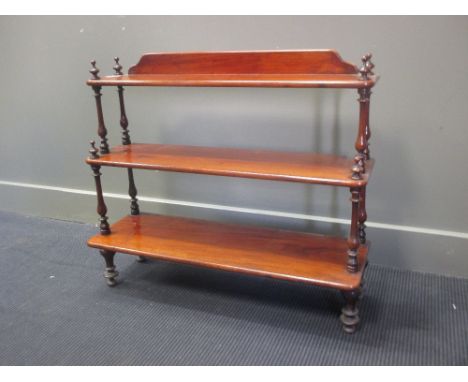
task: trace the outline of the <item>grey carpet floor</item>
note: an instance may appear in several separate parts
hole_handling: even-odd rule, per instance
[[[116,289],[107,287],[102,276],[103,260],[97,252],[86,247],[86,239],[97,230],[89,225],[23,216],[0,211],[0,365],[468,365],[468,280],[391,269],[371,264],[367,272],[368,290],[361,304],[362,322],[361,330],[352,336],[342,333],[337,317],[342,303],[341,298],[335,291],[297,284],[157,261],[140,264],[131,256],[116,254],[116,262],[122,282]]]

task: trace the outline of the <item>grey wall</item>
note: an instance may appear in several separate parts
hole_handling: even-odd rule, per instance
[[[137,62],[142,53],[153,51],[278,49],[336,48],[346,60],[358,63],[362,54],[372,50],[381,79],[373,92],[371,112],[371,152],[377,161],[368,191],[369,236],[373,243],[372,262],[398,267],[468,277],[468,178],[465,170],[468,163],[468,72],[468,17],[0,17],[0,65],[2,76],[0,98],[0,121],[2,128],[0,147],[0,183],[1,209],[82,222],[96,222],[95,197],[76,193],[82,190],[94,190],[90,170],[84,163],[90,139],[96,138],[96,116],[92,92],[84,83],[88,77],[89,61],[95,57],[103,74],[111,72],[114,56],[118,55],[126,69]],[[355,91],[295,89],[129,88],[125,92],[132,141],[316,151],[352,155],[357,123],[358,104]],[[163,199],[159,202],[142,201],[143,210],[231,221],[346,234],[347,224],[326,224],[311,220],[277,216],[282,212],[347,219],[350,212],[347,190],[288,183],[169,173],[136,172],[139,195]],[[111,144],[117,144],[120,139],[116,91],[104,87],[103,105]],[[103,169],[106,192],[126,194],[126,172],[117,169]],[[180,201],[265,210],[268,216],[199,207],[177,205]],[[128,202],[107,197],[111,221],[115,220],[128,211]],[[34,186],[69,188],[69,192],[34,188]]]

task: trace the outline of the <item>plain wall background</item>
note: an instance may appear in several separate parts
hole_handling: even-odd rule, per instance
[[[368,222],[392,226],[368,227],[368,236],[372,243],[371,262],[398,267],[468,277],[468,179],[466,172],[468,161],[468,72],[468,17],[220,17],[13,17],[0,17],[0,67],[2,71],[0,110],[2,137],[0,144],[0,183],[1,209],[80,222],[96,222],[95,196],[76,193],[81,190],[94,191],[94,185],[90,169],[84,163],[91,139],[97,139],[97,124],[93,93],[85,84],[92,59],[96,59],[102,75],[112,74],[113,56],[119,56],[125,71],[145,52],[169,51],[334,48],[347,60],[359,65],[361,55],[369,51],[374,54],[375,72],[382,76],[371,98],[371,154],[377,161],[368,190]],[[125,92],[130,133],[133,141],[311,151],[353,155],[358,118],[357,92],[350,90],[198,88],[129,88]],[[162,199],[156,203],[144,200],[140,204],[142,210],[345,235],[349,227],[345,224],[324,224],[313,220],[277,216],[283,213],[350,219],[349,190],[320,186],[186,174],[135,171],[139,195]],[[111,145],[120,144],[118,100],[115,88],[103,88],[103,108]],[[105,192],[127,194],[126,170],[103,168],[103,183]],[[127,200],[107,198],[110,220],[115,221],[130,209]],[[267,215],[227,211],[231,206],[263,210]],[[218,209],[182,206],[183,202],[223,206]],[[69,188],[69,192],[39,189],[33,186]]]

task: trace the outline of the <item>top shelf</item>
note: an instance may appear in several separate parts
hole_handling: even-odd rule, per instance
[[[215,75],[195,74],[172,75],[168,74],[156,75],[132,75],[110,76],[103,77],[98,80],[88,80],[87,84],[91,86],[165,86],[208,87],[257,87],[280,88],[368,88],[374,85],[377,79],[374,77],[364,81],[357,75],[319,75],[299,74],[295,75],[287,74],[271,74],[267,75],[255,74],[221,74]]]
[[[87,84],[91,86],[189,86],[212,87],[240,87],[317,88],[369,88],[375,85],[379,78],[372,73],[372,69],[363,77],[357,67],[343,60],[335,50],[304,50],[297,51],[202,52],[176,53],[152,53],[143,55],[137,65],[130,68],[127,76],[122,73],[116,75],[100,77],[96,73],[93,79],[88,80]]]

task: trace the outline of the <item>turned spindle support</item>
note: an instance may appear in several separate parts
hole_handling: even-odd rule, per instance
[[[129,135],[128,124],[128,119],[126,115],[124,99],[124,90],[123,86],[118,86],[118,90],[120,109],[120,123],[122,130],[122,145],[131,145],[131,140]],[[137,215],[140,213],[137,196],[137,191],[134,180],[133,169],[127,168],[129,183],[129,188],[128,192],[131,199],[131,215]],[[118,57],[114,57],[115,64],[113,68],[116,74],[117,75],[123,75],[122,66],[119,61]]]
[[[131,211],[131,215],[139,215],[140,213],[137,196],[137,191],[134,180],[133,171],[133,170],[129,168],[128,170],[129,186],[129,195],[131,199],[131,206],[130,204]]]
[[[365,231],[366,227],[365,223],[367,219],[366,204],[366,186],[363,186],[360,191],[359,210],[359,236],[360,244],[365,244],[366,242],[366,233]]]
[[[131,215],[139,215],[140,213],[138,202],[138,200],[136,197],[137,193],[137,189],[136,189],[133,175],[133,171],[131,168],[127,169],[128,173],[129,183],[129,193],[131,200],[131,206],[130,204],[131,211]],[[146,258],[142,256],[138,256],[137,261],[141,263],[146,262]]]
[[[358,102],[360,103],[359,130],[355,146],[358,153],[366,159],[370,159],[369,142],[371,135],[369,120],[370,100],[371,92],[371,88],[362,88],[357,90],[359,95]],[[362,66],[359,71],[362,79],[364,80],[368,80],[369,76],[374,74],[373,69],[375,65],[371,62],[372,54],[367,54],[362,57]]]
[[[345,304],[341,312],[340,320],[342,324],[343,329],[346,333],[351,334],[355,332],[357,328],[360,321],[358,307],[357,309],[357,304],[361,294],[360,288],[352,290],[341,292],[345,300]]]
[[[128,120],[126,115],[124,99],[124,93],[123,95],[124,90],[123,86],[117,86],[118,90],[120,109],[120,123],[122,130],[122,144],[127,145],[131,144],[131,140],[129,135],[128,126]],[[115,63],[113,67],[116,75],[123,75],[122,66],[119,62],[119,57],[114,57]]]
[[[124,90],[123,86],[118,86],[118,91],[120,110],[120,125],[122,129],[122,145],[130,145],[131,141],[128,128],[128,119],[126,115],[124,97]],[[131,199],[131,215],[139,215],[140,213],[137,196],[137,191],[134,180],[133,169],[127,168],[129,183],[129,188],[128,192]],[[115,64],[113,67],[116,75],[123,75],[122,68],[123,68],[119,61],[118,57],[114,57]],[[140,262],[144,262],[147,260],[142,256],[138,256],[137,261]]]
[[[359,96],[358,101],[360,105],[359,119],[359,123],[358,136],[355,145],[355,147],[361,157],[365,160],[370,159],[369,140],[371,135],[369,123],[369,111],[371,90],[368,88],[363,88],[358,90]]]
[[[351,196],[350,200],[352,203],[352,214],[351,225],[349,234],[348,239],[348,245],[347,270],[352,273],[357,272],[359,268],[358,259],[358,251],[360,243],[358,231],[359,208],[360,194],[360,188],[350,188]]]
[[[101,218],[99,220],[100,222],[99,226],[101,235],[109,235],[111,232],[108,222],[107,211],[107,207],[104,201],[103,193],[102,189],[101,180],[100,166],[96,165],[91,165],[95,182],[97,199],[97,212]],[[95,146],[95,141],[90,141],[91,147],[89,151],[90,155],[89,159],[99,159],[98,150]]]
[[[101,250],[99,252],[103,257],[105,261],[106,266],[104,274],[104,277],[106,280],[107,285],[111,287],[115,286],[117,284],[116,279],[119,274],[117,270],[116,269],[114,262],[114,258],[115,252],[111,251]]]
[[[101,140],[100,147],[100,154],[109,154],[109,147],[107,137],[107,130],[105,126],[102,108],[101,98],[102,96],[101,90],[101,86],[91,86],[94,92],[97,112],[98,122],[98,130],[97,132]],[[99,80],[100,78],[98,74],[100,70],[96,66],[96,60],[91,61],[92,68],[89,72],[93,75],[93,80]]]

